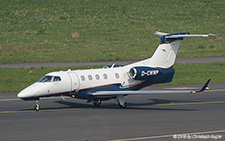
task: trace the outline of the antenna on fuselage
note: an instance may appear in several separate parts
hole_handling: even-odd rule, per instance
[[[112,69],[115,65],[115,62],[111,67]]]

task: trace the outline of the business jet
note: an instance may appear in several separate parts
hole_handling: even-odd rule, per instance
[[[204,86],[199,90],[183,91],[139,91],[143,88],[155,84],[164,83],[168,83],[172,81],[174,74],[175,70],[173,68],[178,50],[180,42],[186,37],[203,37],[216,36],[212,34],[202,35],[192,35],[187,32],[170,34],[168,33],[156,32],[155,35],[161,36],[161,42],[151,58],[146,59],[141,61],[123,66],[121,65],[115,65],[115,64],[98,69],[78,70],[73,70],[53,72],[47,74],[38,81],[21,91],[17,96],[23,100],[32,100],[36,101],[34,110],[38,111],[40,109],[40,105],[39,101],[41,97],[61,96],[64,100],[64,96],[69,96],[73,98],[85,99],[88,102],[92,102],[94,106],[99,107],[102,101],[111,99],[115,99],[118,104],[120,108],[124,108],[128,105],[124,97],[128,95],[144,95],[151,94],[174,93],[198,93],[204,91],[208,86],[210,79],[206,82]]]

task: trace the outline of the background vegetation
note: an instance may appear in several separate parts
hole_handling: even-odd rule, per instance
[[[27,62],[83,61],[117,60],[141,59],[150,57],[158,46],[160,39],[152,33],[159,31],[172,33],[177,32],[189,32],[194,34],[199,33],[211,33],[218,35],[214,38],[200,38],[185,39],[178,53],[178,57],[203,56],[214,56],[225,55],[225,50],[224,46],[225,40],[225,14],[224,10],[225,4],[225,0],[131,0],[38,0],[0,0],[0,63]]]
[[[154,52],[161,39],[153,34],[157,31],[172,33],[177,32],[189,32],[194,34],[212,33],[218,35],[215,37],[198,39],[200,38],[185,39],[180,48],[178,53],[178,57],[206,56],[216,56],[225,55],[225,14],[224,10],[225,4],[225,0],[125,0],[26,0],[0,0],[0,63],[29,62],[51,62],[76,61],[124,60],[137,59],[142,59],[150,57]],[[224,77],[225,63],[210,63],[208,64],[175,64],[176,71],[173,84],[179,84],[202,83],[211,77],[213,83],[225,82]],[[48,72],[62,70],[66,70],[69,68],[40,68],[32,68],[28,69],[24,68],[0,68],[0,92],[19,91],[36,81]],[[82,68],[71,68],[74,69],[84,69]]]
[[[225,63],[208,63],[200,64],[196,63],[192,64],[193,63],[187,64],[189,63],[185,64],[176,64],[174,67],[176,72],[172,83],[168,83],[171,84],[198,84],[206,82],[207,80],[211,78],[212,79],[210,83],[218,83],[225,82],[225,71]],[[54,71],[67,70],[70,68],[46,68],[42,67],[43,68],[2,68],[1,70],[0,77],[1,79],[0,92],[9,92],[16,91],[16,92],[20,91],[38,80],[43,76],[48,73]],[[92,67],[83,67],[76,68],[74,67],[70,69],[86,69],[104,67],[102,66],[94,66]]]

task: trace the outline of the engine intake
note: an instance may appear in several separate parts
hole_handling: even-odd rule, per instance
[[[160,74],[160,70],[159,68],[145,67],[141,66],[143,67],[134,67],[129,70],[128,74],[130,78],[137,80],[143,80],[156,76]]]

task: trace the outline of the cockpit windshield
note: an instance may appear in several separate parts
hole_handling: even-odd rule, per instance
[[[61,81],[61,78],[58,76],[51,76],[47,75],[43,77],[37,82],[57,82]]]
[[[51,82],[53,76],[45,76],[41,78],[38,82]]]

